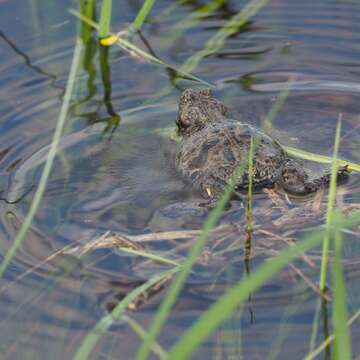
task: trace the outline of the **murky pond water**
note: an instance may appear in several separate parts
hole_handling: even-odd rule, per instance
[[[161,131],[174,125],[179,95],[184,88],[203,86],[186,78],[176,81],[174,72],[130,55],[115,47],[100,50],[94,33],[85,45],[65,132],[60,141],[59,151],[39,210],[26,237],[0,282],[1,320],[0,346],[3,357],[9,359],[28,357],[38,359],[73,357],[84,337],[102,316],[130,291],[167,266],[156,264],[146,266],[137,257],[119,252],[114,247],[91,249],[84,255],[70,254],[50,257],[65,246],[85,245],[109,231],[140,242],[147,249],[182,261],[208,214],[207,208],[193,206],[202,199],[176,173],[172,156],[174,143]],[[340,156],[355,163],[360,163],[360,73],[359,68],[360,4],[354,1],[289,1],[275,0],[270,2],[240,30],[226,40],[221,49],[203,59],[192,73],[216,86],[215,94],[239,116],[257,126],[262,126],[266,114],[292,78],[291,92],[273,122],[272,135],[285,145],[331,156],[338,114],[343,114]],[[0,191],[0,257],[7,253],[30,207],[49,148],[63,98],[77,33],[77,21],[67,10],[79,7],[76,1],[53,2],[0,0]],[[250,239],[246,231],[245,209],[239,200],[226,210],[193,271],[158,339],[163,349],[169,349],[191,323],[232,284],[290,244],[323,224],[327,194],[288,200],[282,192],[260,191],[254,195],[254,229]],[[321,256],[318,248],[297,261],[251,296],[244,306],[215,332],[195,355],[196,359],[224,359],[303,358],[309,351],[312,331],[317,345],[331,333],[331,302],[321,304],[316,290]],[[131,40],[170,64],[179,66],[194,54],[242,8],[244,1],[208,1],[216,10],[206,13],[203,2],[158,0],[139,36]],[[141,341],[127,320],[120,320],[104,334],[92,357],[132,359]],[[359,309],[359,229],[344,232],[344,260],[350,315]],[[349,181],[338,188],[338,201],[344,212],[360,206],[360,176],[353,172]],[[134,19],[141,5],[138,1],[114,2],[112,28],[117,32]],[[161,291],[135,310],[126,315],[146,329],[166,292]],[[359,339],[360,327],[356,322],[352,327],[353,340]],[[353,341],[353,354],[360,354],[360,341]],[[321,172],[323,165],[309,164],[313,172]],[[321,353],[321,358],[331,358],[330,348]]]

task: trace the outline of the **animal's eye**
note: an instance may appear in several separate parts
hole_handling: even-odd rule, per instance
[[[201,89],[201,94],[205,97],[212,97],[213,94],[212,93],[211,89],[203,89],[202,91]]]
[[[181,102],[184,103],[190,103],[195,100],[196,100],[196,97],[193,90],[192,89],[188,89],[184,91],[181,98]]]

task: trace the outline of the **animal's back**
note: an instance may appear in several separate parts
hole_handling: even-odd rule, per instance
[[[264,181],[273,182],[274,177],[278,175],[284,156],[282,149],[276,142],[259,130],[247,124],[236,121],[229,120],[206,126],[199,131],[184,138],[179,145],[176,160],[176,166],[183,176],[190,179],[198,179],[200,175],[220,184],[226,184],[237,166],[245,160],[246,163],[252,137],[257,143],[257,149],[253,157],[254,167],[254,183],[262,184]],[[244,175],[237,183],[239,188],[247,186],[247,170]]]

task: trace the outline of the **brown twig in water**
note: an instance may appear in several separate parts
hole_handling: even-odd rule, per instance
[[[278,240],[283,241],[289,245],[292,246],[294,245],[295,241],[293,238],[286,237],[276,234],[264,229],[260,229],[256,231],[258,232],[271,237]],[[305,263],[306,263],[311,267],[315,267],[315,266],[314,262],[310,259],[310,257],[305,254],[303,254],[302,257]]]

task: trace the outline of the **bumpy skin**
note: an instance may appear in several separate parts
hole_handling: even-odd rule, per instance
[[[270,187],[278,183],[287,191],[294,194],[305,194],[317,191],[321,187],[329,183],[330,175],[326,174],[318,178],[310,180],[307,174],[301,165],[286,155],[279,143],[256,128],[246,123],[231,119],[226,117],[227,109],[221,102],[214,98],[210,90],[202,90],[186,89],[180,97],[178,120],[176,121],[178,132],[182,137],[176,153],[176,166],[180,173],[201,191],[202,196],[206,198],[215,199],[221,194],[234,172],[243,161],[247,161],[251,138],[253,138],[256,146],[253,158],[253,183],[255,188]],[[242,177],[236,181],[235,189],[245,189],[248,185],[248,173],[246,170]],[[347,177],[347,172],[344,168],[339,170],[338,175],[339,180]]]

